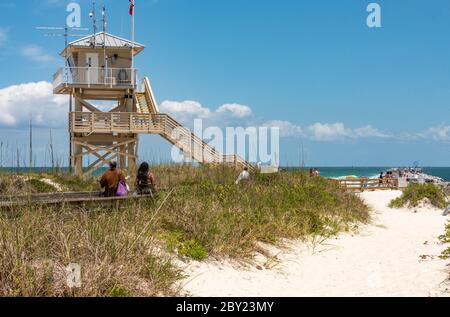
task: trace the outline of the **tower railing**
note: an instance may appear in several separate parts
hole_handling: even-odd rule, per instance
[[[83,133],[87,134],[98,133],[122,133],[145,134],[158,134],[183,151],[188,156],[199,162],[204,163],[220,164],[224,163],[238,167],[244,167],[253,168],[250,164],[238,155],[223,155],[189,130],[183,126],[170,116],[166,114],[145,114],[125,112],[111,112],[107,113],[93,112],[71,112],[69,115],[69,129],[71,133]]]
[[[100,86],[113,88],[116,87],[129,87],[136,88],[138,81],[136,69],[128,68],[111,68],[89,67],[62,67],[54,74],[53,81],[53,88],[56,89],[62,85],[70,85],[77,86],[75,85],[88,86]]]

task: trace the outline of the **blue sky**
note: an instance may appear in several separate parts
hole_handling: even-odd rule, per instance
[[[158,101],[175,116],[188,121],[207,111],[214,114],[223,104],[238,104],[252,110],[247,116],[230,115],[225,122],[236,125],[271,125],[280,126],[282,135],[280,159],[283,165],[299,163],[299,144],[304,143],[306,164],[320,166],[371,166],[410,165],[414,160],[429,166],[450,166],[450,2],[446,0],[369,1],[363,0],[282,0],[278,1],[254,0],[136,0],[136,40],[147,45],[146,50],[137,58],[136,65],[141,74],[150,77]],[[54,130],[55,143],[59,146],[60,156],[65,158],[67,145],[66,116],[63,102],[41,92],[49,90],[50,85],[14,86],[51,81],[53,74],[63,62],[57,55],[63,48],[63,39],[45,37],[35,26],[63,26],[66,18],[65,6],[72,1],[58,0],[36,0],[22,1],[0,0],[0,138],[12,151],[14,147],[26,148],[27,138],[26,124],[31,112],[38,127],[35,134],[37,161],[44,160],[50,127]],[[127,0],[97,0],[98,6],[106,4],[108,12],[108,32],[130,38],[130,20]],[[141,156],[148,159],[167,156],[171,148],[156,137],[144,137],[141,143]],[[368,28],[366,7],[371,2],[377,2],[382,7],[382,28]],[[89,27],[90,0],[78,0],[82,7],[83,27]],[[173,106],[187,107],[185,112]]]

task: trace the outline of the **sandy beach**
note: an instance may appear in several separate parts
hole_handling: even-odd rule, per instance
[[[450,286],[448,282],[449,261],[440,259],[439,255],[446,247],[437,240],[443,233],[449,217],[442,216],[442,211],[431,208],[409,209],[392,209],[386,206],[392,199],[400,195],[401,191],[378,191],[359,194],[372,209],[373,223],[360,228],[358,234],[343,234],[336,238],[319,243],[289,242],[289,248],[281,250],[271,247],[270,252],[277,260],[258,255],[255,263],[245,267],[229,261],[190,262],[185,269],[189,276],[181,282],[185,294],[195,296],[237,296],[241,297],[290,296],[450,296]]]

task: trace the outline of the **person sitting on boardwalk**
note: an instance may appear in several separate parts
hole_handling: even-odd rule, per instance
[[[235,183],[237,185],[243,181],[248,181],[250,178],[250,174],[248,170],[248,167],[245,167],[244,169],[238,177]]]
[[[119,182],[123,182],[124,185],[125,183],[125,179],[122,173],[118,168],[117,170],[117,163],[113,161],[109,163],[109,170],[104,173],[101,178],[100,182],[101,188],[104,188],[104,193],[102,194],[106,197],[114,197],[117,195],[117,191],[119,183]]]
[[[156,193],[156,183],[154,175],[150,172],[148,163],[145,162],[140,165],[136,178],[136,191],[138,195],[141,195],[152,194]]]

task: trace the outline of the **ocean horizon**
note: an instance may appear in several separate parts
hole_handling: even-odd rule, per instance
[[[282,170],[296,170],[303,169],[307,170],[310,168],[319,168],[322,177],[331,178],[340,178],[352,175],[359,177],[365,177],[374,178],[378,177],[380,173],[396,167],[397,166],[371,167],[322,167],[318,166],[310,167],[295,167],[292,166],[288,167],[281,167]],[[426,174],[442,178],[444,180],[450,182],[450,167],[421,167]],[[26,173],[31,170],[27,167],[0,167],[0,173]],[[33,167],[30,172],[37,173],[44,173],[53,171],[51,167]],[[106,170],[106,167],[95,172],[93,175],[97,176]],[[62,167],[58,169],[63,172],[69,172],[69,167]]]
[[[331,178],[340,178],[352,175],[359,177],[377,178],[381,172],[384,172],[392,168],[395,168],[399,166],[370,167],[319,167],[312,167],[319,169],[322,177]],[[438,177],[450,182],[450,167],[421,167],[425,173],[429,175]],[[300,167],[286,167],[287,170],[292,169],[297,169]],[[305,169],[309,169],[311,167],[305,167]]]

